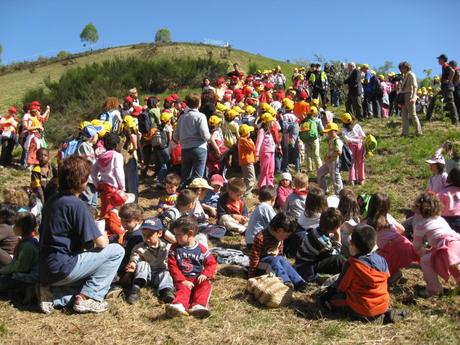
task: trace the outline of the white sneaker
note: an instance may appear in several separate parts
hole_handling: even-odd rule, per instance
[[[209,310],[205,307],[201,305],[197,304],[198,305],[194,305],[191,309],[189,309],[190,314],[198,318],[206,318],[210,316],[211,314]]]
[[[95,313],[99,313],[107,311],[109,308],[109,304],[105,301],[97,301],[91,298],[83,299],[80,295],[76,295],[78,296],[75,296],[75,300],[73,308],[75,312],[82,313],[88,313],[90,312]]]
[[[168,304],[166,307],[166,315],[171,318],[181,316],[187,316],[189,315],[182,304],[178,303],[176,304]]]
[[[37,298],[39,303],[39,307],[42,312],[48,315],[52,313],[54,311],[53,296],[52,291],[51,293],[50,287],[41,285],[38,285],[37,292]]]

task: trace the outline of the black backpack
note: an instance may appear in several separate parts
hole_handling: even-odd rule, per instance
[[[351,150],[345,145],[343,145],[342,149],[342,153],[340,156],[340,171],[349,171],[353,163],[353,156]]]
[[[144,111],[139,115],[138,120],[138,126],[140,133],[145,134],[149,133],[153,126],[152,120],[151,119],[147,112]]]

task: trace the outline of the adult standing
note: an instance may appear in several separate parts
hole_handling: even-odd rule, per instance
[[[456,106],[454,102],[454,89],[455,91],[454,82],[455,70],[447,63],[448,59],[445,54],[442,54],[436,58],[438,58],[438,63],[442,66],[441,85],[441,91],[443,96],[444,102],[447,106],[452,124],[457,125],[458,121],[458,112]]]
[[[457,114],[460,110],[460,71],[458,67],[457,63],[455,60],[450,60],[449,65],[454,69],[454,73],[453,82],[455,90],[454,91],[454,97],[455,105],[457,110]]]
[[[73,309],[77,312],[102,312],[108,310],[108,305],[104,299],[124,255],[124,249],[118,244],[109,244],[107,236],[102,234],[95,222],[87,205],[77,197],[84,191],[91,171],[91,163],[86,159],[80,156],[72,156],[63,160],[59,170],[59,191],[45,204],[42,221],[39,231],[40,238],[39,274],[40,284],[40,308],[43,312],[48,314],[52,312],[55,306],[62,306],[67,305],[75,293]]]
[[[415,105],[417,97],[417,88],[418,86],[416,76],[411,70],[411,65],[406,61],[399,63],[399,69],[402,75],[402,79],[398,93],[398,103],[401,107],[402,127],[402,136],[409,136],[409,120],[411,119],[416,128],[416,134],[421,136],[422,132],[420,122],[416,113]]]
[[[361,73],[356,67],[355,63],[352,62],[348,64],[349,77],[343,82],[348,86],[348,92],[347,99],[345,104],[347,112],[352,114],[359,120],[363,120],[363,112],[361,98],[363,91],[361,80]]]
[[[208,127],[206,116],[198,110],[201,104],[201,100],[200,95],[193,93],[186,96],[185,101],[187,108],[184,114],[179,117],[176,129],[174,132],[173,139],[181,144],[182,164],[182,172],[183,186],[195,178],[203,178],[205,174],[205,170],[207,155],[207,143],[211,136]]]

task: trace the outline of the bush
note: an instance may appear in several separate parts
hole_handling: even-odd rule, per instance
[[[56,56],[56,57],[60,59],[65,58],[71,55],[72,54],[66,51],[62,50],[61,51],[60,50]]]
[[[23,103],[29,103],[33,100],[38,100],[43,104],[49,104],[52,109],[52,114],[47,125],[48,140],[52,143],[60,142],[64,138],[75,128],[80,121],[94,118],[102,111],[101,106],[105,98],[110,96],[121,97],[125,96],[129,88],[136,87],[143,93],[158,94],[171,90],[176,90],[186,88],[193,88],[200,84],[202,77],[205,75],[212,79],[227,72],[227,64],[209,59],[176,59],[148,61],[132,58],[123,59],[119,58],[72,69],[66,71],[58,81],[44,80],[45,87],[40,87],[29,90],[23,98]]]
[[[258,73],[256,72],[260,69],[257,64],[258,63],[252,62],[248,65],[248,75],[252,75]]]

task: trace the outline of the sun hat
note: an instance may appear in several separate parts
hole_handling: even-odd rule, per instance
[[[143,229],[150,230],[148,231],[156,232],[163,231],[164,229],[163,225],[160,219],[156,217],[152,217],[145,219],[140,228]]]
[[[239,115],[239,113],[235,110],[231,109],[227,111],[227,117],[233,120],[233,119]]]
[[[210,126],[215,126],[222,122],[222,118],[216,115],[211,115],[208,121],[208,122]]]
[[[274,115],[268,112],[266,112],[261,115],[261,121],[264,123],[268,123],[275,120],[275,117],[273,116]]]
[[[213,190],[213,186],[212,188],[208,183],[206,179],[202,178],[196,178],[192,180],[192,181],[188,186],[188,188],[201,188]]]
[[[339,128],[337,124],[333,122],[332,122],[328,124],[327,124],[326,128],[322,131],[325,133],[327,133],[331,131],[339,131]]]
[[[225,181],[224,180],[223,176],[218,174],[215,174],[211,176],[210,181],[210,185],[212,186],[217,185],[221,187],[223,187]]]
[[[425,161],[429,164],[441,164],[445,165],[445,160],[443,156],[439,154],[435,154],[431,159]]]
[[[281,180],[287,180],[292,182],[292,176],[289,172],[285,172],[281,174]]]
[[[244,109],[247,114],[251,115],[255,113],[256,112],[256,108],[248,104],[249,105],[246,105]]]
[[[242,136],[247,136],[250,132],[254,131],[254,127],[250,126],[246,124],[244,124],[239,127],[239,134]]]
[[[352,115],[348,113],[344,113],[342,114],[340,120],[341,118],[342,123],[347,124],[351,124],[353,120],[352,116],[350,116]]]
[[[172,119],[173,115],[171,112],[163,112],[160,117],[161,122],[166,123]]]

